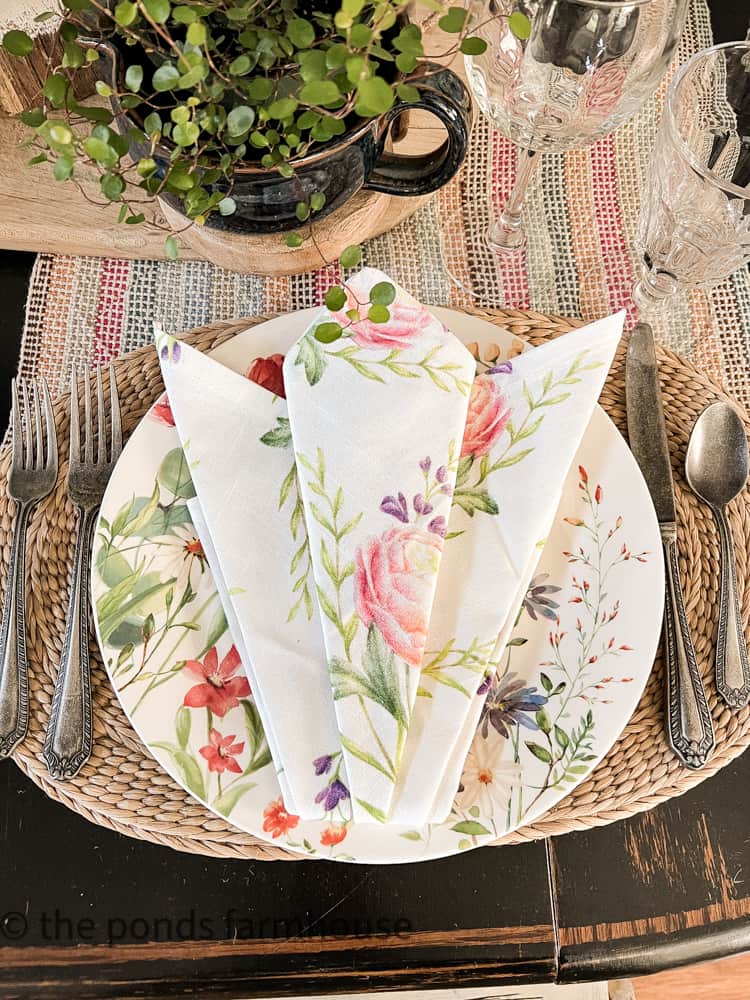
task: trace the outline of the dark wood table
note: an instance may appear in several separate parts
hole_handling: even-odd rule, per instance
[[[750,755],[745,755],[693,791],[639,816],[599,829],[523,846],[480,849],[458,858],[405,866],[347,866],[321,862],[230,862],[180,854],[102,830],[50,801],[10,763],[0,764],[0,999],[62,997],[84,998],[178,996],[201,991],[216,998],[538,982],[569,982],[627,977],[750,949]],[[0,413],[8,413],[8,387],[17,357],[30,255],[0,253],[0,345]],[[716,40],[743,37],[748,13],[728,0],[714,0]]]

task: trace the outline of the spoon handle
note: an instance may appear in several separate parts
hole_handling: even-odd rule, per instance
[[[750,667],[745,639],[737,584],[735,551],[731,531],[724,508],[713,508],[720,536],[721,573],[719,618],[716,651],[716,683],[719,693],[730,708],[737,710],[743,707],[750,698]]]
[[[706,763],[715,745],[715,739],[711,717],[690,633],[680,580],[677,552],[676,529],[663,529],[663,539],[667,585],[664,622],[665,645],[667,662],[667,716],[669,741],[675,753],[688,768],[698,769]]]

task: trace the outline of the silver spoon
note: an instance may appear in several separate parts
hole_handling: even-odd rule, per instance
[[[686,459],[686,478],[693,492],[710,507],[716,521],[720,538],[721,576],[720,604],[715,666],[717,690],[732,709],[742,708],[750,698],[750,667],[737,588],[736,563],[733,541],[725,507],[744,489],[748,475],[748,445],[743,423],[734,407],[724,401],[716,401],[708,406],[698,418],[691,434]]]

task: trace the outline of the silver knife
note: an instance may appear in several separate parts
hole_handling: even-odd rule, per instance
[[[714,749],[715,739],[711,716],[690,633],[680,581],[677,548],[677,532],[674,490],[653,333],[649,324],[642,323],[633,328],[628,345],[626,365],[626,401],[629,443],[650,491],[660,527],[665,559],[666,589],[664,625],[667,683],[667,733],[674,752],[688,768],[698,769],[704,765]]]

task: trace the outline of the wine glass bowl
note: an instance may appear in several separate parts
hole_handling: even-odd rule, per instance
[[[679,70],[670,86],[649,169],[636,240],[643,262],[643,274],[635,289],[634,298],[641,311],[653,310],[679,288],[710,287],[750,261],[750,43],[727,43],[698,52]]]
[[[476,0],[470,9],[470,32],[488,43],[483,54],[465,57],[467,77],[480,109],[503,135],[520,147],[517,184],[503,213],[488,232],[488,241],[498,252],[519,247],[523,241],[520,212],[522,200],[538,153],[564,150],[587,145],[607,134],[631,117],[654,91],[673,55],[684,20],[688,0]],[[527,29],[518,31],[518,15]]]

